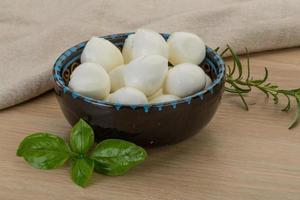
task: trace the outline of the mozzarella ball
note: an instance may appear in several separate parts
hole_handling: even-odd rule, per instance
[[[169,61],[174,65],[180,64],[183,63],[192,63],[197,65],[201,63],[204,59],[206,55],[206,48],[204,43],[201,38],[196,35],[192,33],[182,32],[176,32],[172,34],[171,34],[167,41],[169,49]]]
[[[124,87],[123,70],[125,66],[126,68],[126,65],[122,65],[120,66],[119,66],[110,71],[109,73],[111,85],[111,92],[113,92],[123,87]]]
[[[210,77],[206,74],[206,80],[205,89],[207,89],[212,83],[212,81]]]
[[[163,95],[163,90],[161,87],[159,90],[152,95],[148,97],[149,102],[150,101],[155,98],[159,96]]]
[[[132,35],[129,35],[125,41],[122,49],[122,53],[124,60],[125,64],[128,64],[133,58],[133,45],[135,34],[130,34]]]
[[[72,73],[70,77],[69,86],[72,89],[82,95],[97,99],[104,99],[109,95],[110,89],[110,82],[109,77],[107,73],[102,66],[99,65],[94,63],[84,63],[80,65],[72,72]]]
[[[124,82],[125,86],[129,87],[133,87],[138,89],[143,92],[147,96],[151,96],[161,88],[165,79],[166,75],[168,71],[168,60],[162,56],[156,55],[151,55],[149,56],[144,56],[134,60],[127,65],[123,70],[124,78]]]
[[[165,82],[164,88],[164,92],[168,94],[172,94],[182,98],[196,93],[197,92],[201,90],[205,87],[206,81],[205,73],[202,68],[196,65],[188,63],[183,63],[185,64],[180,64],[175,66],[171,69],[170,69]]]
[[[81,63],[89,62],[96,63],[104,67],[104,69],[108,72],[112,70],[114,68],[120,65],[124,64],[123,56],[122,55],[119,49],[113,44],[109,41],[105,39],[96,37],[92,37],[87,43],[82,53],[81,58]]]
[[[160,55],[168,59],[168,46],[164,38],[158,33],[150,30],[142,29],[138,29],[135,34],[133,44],[133,59],[137,58],[141,56],[152,55]]]
[[[151,104],[161,103],[173,101],[181,99],[177,96],[168,94],[166,95],[164,95],[158,96],[150,101]]]
[[[109,95],[108,100],[109,102],[113,103],[117,103],[126,105],[141,104],[147,104],[148,102],[147,98],[146,98],[145,94],[138,90],[134,88],[128,87],[124,87],[120,89]]]

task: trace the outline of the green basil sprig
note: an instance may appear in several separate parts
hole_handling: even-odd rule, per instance
[[[84,187],[88,184],[94,171],[107,175],[114,176],[124,175],[128,170],[144,161],[147,156],[146,150],[130,142],[118,139],[110,139],[100,142],[93,150],[94,142],[94,136],[93,129],[82,118],[72,129],[70,139],[70,146],[61,138],[55,135],[48,133],[35,133],[26,137],[20,144],[16,155],[22,157],[32,166],[39,169],[53,169],[62,166],[67,160],[71,160],[71,178],[79,186]]]

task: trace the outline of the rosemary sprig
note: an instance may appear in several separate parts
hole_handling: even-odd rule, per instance
[[[241,99],[246,110],[249,110],[249,107],[245,98],[245,94],[249,94],[253,88],[256,88],[265,94],[267,98],[272,97],[274,103],[277,104],[279,103],[279,96],[281,95],[287,98],[287,105],[281,110],[288,113],[291,109],[291,98],[294,98],[297,104],[297,110],[295,116],[295,118],[289,128],[290,129],[294,128],[298,124],[300,120],[300,88],[294,89],[281,89],[278,85],[268,82],[269,73],[267,68],[265,68],[265,73],[263,79],[256,79],[251,76],[249,54],[247,48],[246,49],[247,61],[247,65],[246,72],[243,71],[244,67],[235,51],[228,45],[220,54],[223,57],[226,52],[229,52],[233,60],[233,66],[226,65],[227,69],[226,76],[226,80],[225,91],[231,93],[237,94]],[[216,50],[217,51],[221,50],[218,47]]]

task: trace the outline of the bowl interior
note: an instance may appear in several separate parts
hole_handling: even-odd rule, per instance
[[[70,78],[71,73],[80,65],[80,57],[83,50],[87,42],[87,40],[69,49],[61,55],[59,59],[56,61],[53,72],[55,82],[58,86],[62,87],[64,92],[71,91],[73,97],[82,97],[86,101],[93,103],[97,103],[101,105],[110,106],[120,107],[125,105],[120,105],[111,103],[101,100],[97,100],[87,97],[83,97],[79,94],[71,90],[68,85]],[[216,85],[221,83],[221,79],[223,78],[225,69],[222,59],[211,49],[208,46],[206,49],[206,58],[199,66],[204,70],[206,74],[210,76],[213,82],[211,86],[206,89],[199,92],[195,94],[173,102],[167,102],[158,106],[164,106],[170,105],[174,103],[179,103],[189,101],[194,97],[203,95],[208,92],[213,93],[213,87]],[[116,46],[121,50],[122,50],[125,39],[132,33],[125,33],[121,34],[116,34],[102,37],[109,40]],[[148,105],[132,105],[130,106],[137,107],[141,106],[148,110]],[[161,34],[167,41],[169,34]]]

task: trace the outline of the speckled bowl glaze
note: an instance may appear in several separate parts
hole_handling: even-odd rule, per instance
[[[100,140],[108,138],[119,138],[127,140],[143,146],[156,145],[165,145],[179,142],[199,132],[203,127],[209,123],[216,111],[221,99],[224,88],[224,80],[225,68],[224,63],[220,56],[211,49],[207,47],[205,60],[200,65],[208,75],[212,78],[213,82],[210,87],[191,96],[172,102],[148,105],[129,105],[113,104],[83,96],[71,90],[68,86],[69,77],[72,72],[80,63],[80,56],[87,42],[83,42],[64,52],[56,61],[53,68],[53,72],[54,86],[58,101],[63,112],[68,121],[73,125],[81,118],[85,119],[93,128],[97,139]],[[102,37],[109,40],[121,49],[125,40],[130,33],[124,33],[122,34],[116,34]],[[166,40],[170,34],[161,34]]]

